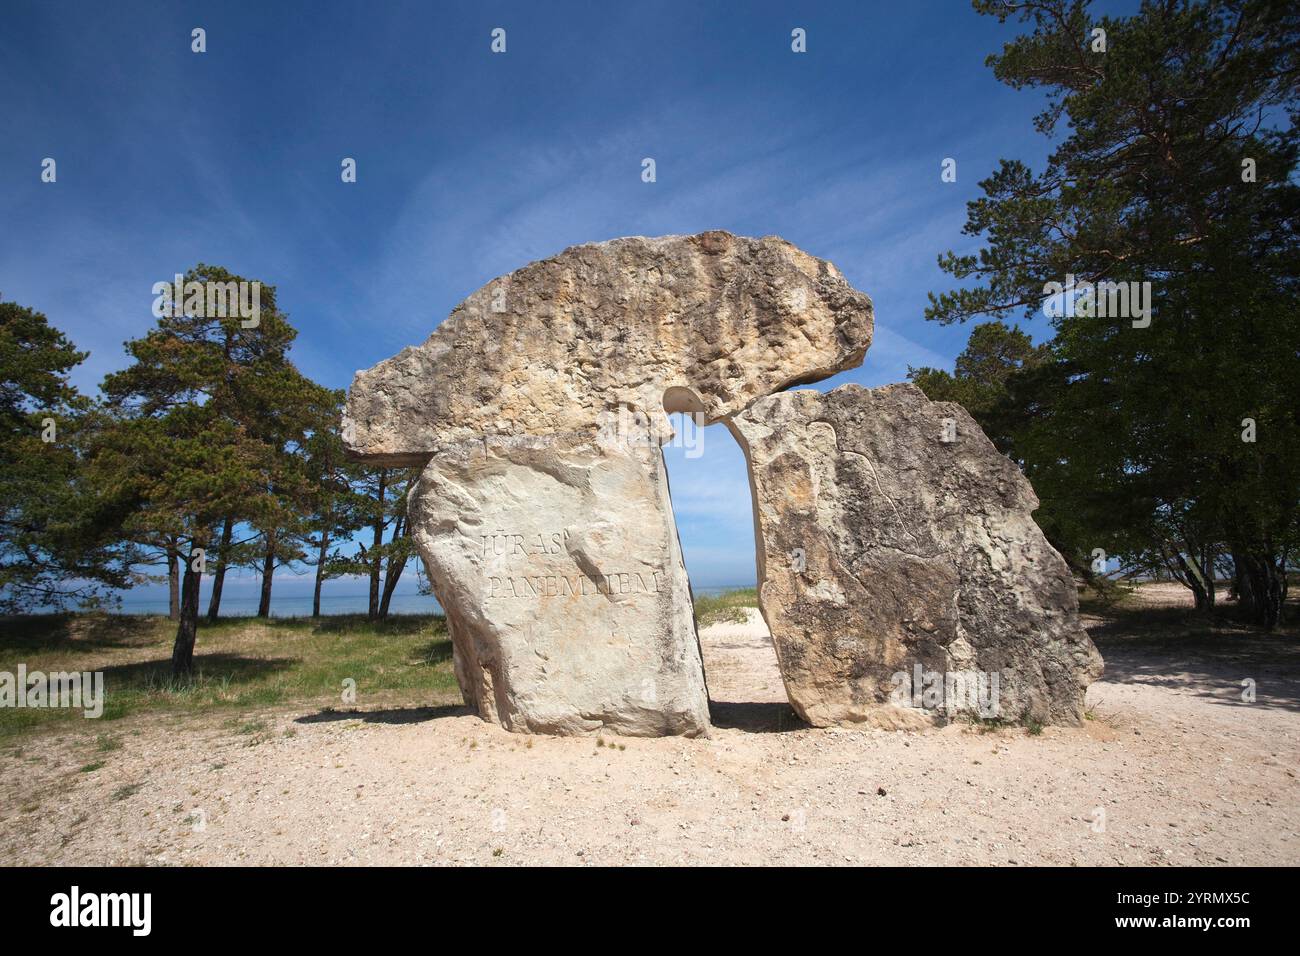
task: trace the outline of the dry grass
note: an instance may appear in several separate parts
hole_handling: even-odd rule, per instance
[[[695,616],[697,628],[723,622],[742,623],[747,619],[743,609],[758,607],[757,588],[743,588],[724,592],[714,596],[701,595],[695,598]]]
[[[31,671],[103,671],[105,694],[103,718],[89,722],[78,709],[0,708],[0,737],[10,737],[68,721],[85,722],[87,732],[99,735],[102,748],[112,749],[104,732],[107,722],[145,711],[201,712],[223,708],[248,709],[302,701],[340,701],[345,679],[351,679],[368,696],[380,691],[402,693],[426,703],[430,694],[451,698],[456,687],[451,667],[451,648],[442,616],[400,616],[373,623],[358,615],[303,619],[234,618],[199,627],[193,678],[179,681],[171,676],[170,657],[175,624],[162,617],[145,615],[69,614],[0,619],[0,671],[15,672],[20,663]]]

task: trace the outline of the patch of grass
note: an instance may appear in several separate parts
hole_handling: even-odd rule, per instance
[[[1080,612],[1102,615],[1128,602],[1137,590],[1138,584],[1129,580],[1098,577],[1091,582],[1078,587]]]
[[[717,595],[700,595],[695,598],[694,607],[697,628],[723,622],[743,623],[746,619],[745,608],[758,607],[757,588],[744,588],[727,591]]]
[[[405,615],[369,622],[363,614],[316,618],[228,618],[211,624],[201,619],[195,651],[194,676],[178,680],[171,675],[170,659],[176,624],[159,615],[115,615],[98,612],[0,618],[0,669],[14,673],[21,662],[30,671],[102,671],[104,675],[104,713],[98,720],[86,720],[82,710],[65,708],[0,708],[0,740],[59,725],[98,731],[101,723],[149,712],[175,713],[268,708],[308,701],[316,706],[339,702],[345,678],[354,680],[360,705],[382,693],[388,698],[407,692],[412,704],[454,699],[457,687],[451,664],[451,644],[441,615]],[[102,733],[96,740],[114,739]]]
[[[116,738],[106,735],[101,734],[96,739],[96,744],[95,748],[98,752],[105,753],[121,749],[122,745],[121,741]]]
[[[79,768],[79,773],[89,773],[102,768],[107,764],[103,761],[95,761]]]
[[[970,713],[961,713],[954,720],[968,724],[979,734],[994,733],[1008,726],[1009,722],[1001,717],[985,717]]]
[[[118,802],[125,800],[142,790],[143,784],[137,783],[123,786],[115,790],[112,795],[112,800]]]

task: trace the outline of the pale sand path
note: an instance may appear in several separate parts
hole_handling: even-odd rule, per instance
[[[303,708],[265,712],[268,737],[252,746],[222,719],[132,719],[112,726],[124,743],[103,771],[80,775],[94,738],[64,732],[0,751],[0,860],[6,863],[251,864],[847,863],[914,864],[1295,864],[1300,862],[1300,672],[1295,651],[1247,638],[1173,666],[1148,651],[1110,649],[1107,676],[1088,695],[1097,718],[1082,728],[982,733],[960,725],[921,734],[804,730],[789,718],[767,632],[752,624],[708,627],[701,636],[719,726],[710,739],[617,740],[528,738],[505,733],[456,707],[388,710],[362,697],[360,716]],[[1258,703],[1241,704],[1239,680],[1246,675],[1258,681]],[[114,801],[113,792],[136,783],[137,792]],[[1105,809],[1105,831],[1095,828],[1096,808]],[[191,825],[197,810],[207,825]]]

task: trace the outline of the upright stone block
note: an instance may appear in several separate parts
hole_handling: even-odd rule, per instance
[[[430,461],[410,496],[410,511],[415,542],[445,610],[454,647],[456,675],[464,697],[484,718],[516,732],[574,734],[603,730],[631,736],[696,735],[709,730],[708,701],[688,584],[671,509],[662,452],[658,446],[526,438],[467,443]]]
[[[749,461],[756,512],[762,610],[772,632],[788,694],[796,713],[814,725],[866,722],[887,727],[915,726],[954,716],[997,717],[1010,722],[1080,723],[1086,687],[1101,674],[1102,660],[1078,620],[1076,587],[1066,565],[1031,518],[1038,498],[1015,464],[999,453],[960,405],[932,402],[910,383],[871,389],[849,384],[825,394],[803,390],[763,398],[729,421]]]

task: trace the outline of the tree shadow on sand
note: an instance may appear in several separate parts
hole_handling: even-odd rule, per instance
[[[343,710],[327,707],[316,713],[295,718],[295,723],[310,724],[355,720],[371,723],[397,725],[425,722],[442,718],[473,715],[473,710],[462,704],[448,704],[423,707],[385,708],[370,710],[349,709]]]
[[[1139,613],[1119,613],[1088,626],[1088,630],[1106,662],[1104,681],[1158,686],[1193,694],[1221,706],[1244,706],[1300,711],[1300,634],[1293,623],[1269,633],[1252,628],[1224,616],[1210,617],[1190,613],[1183,609],[1145,609]],[[1246,680],[1254,681],[1255,702],[1246,704],[1242,697]]]

